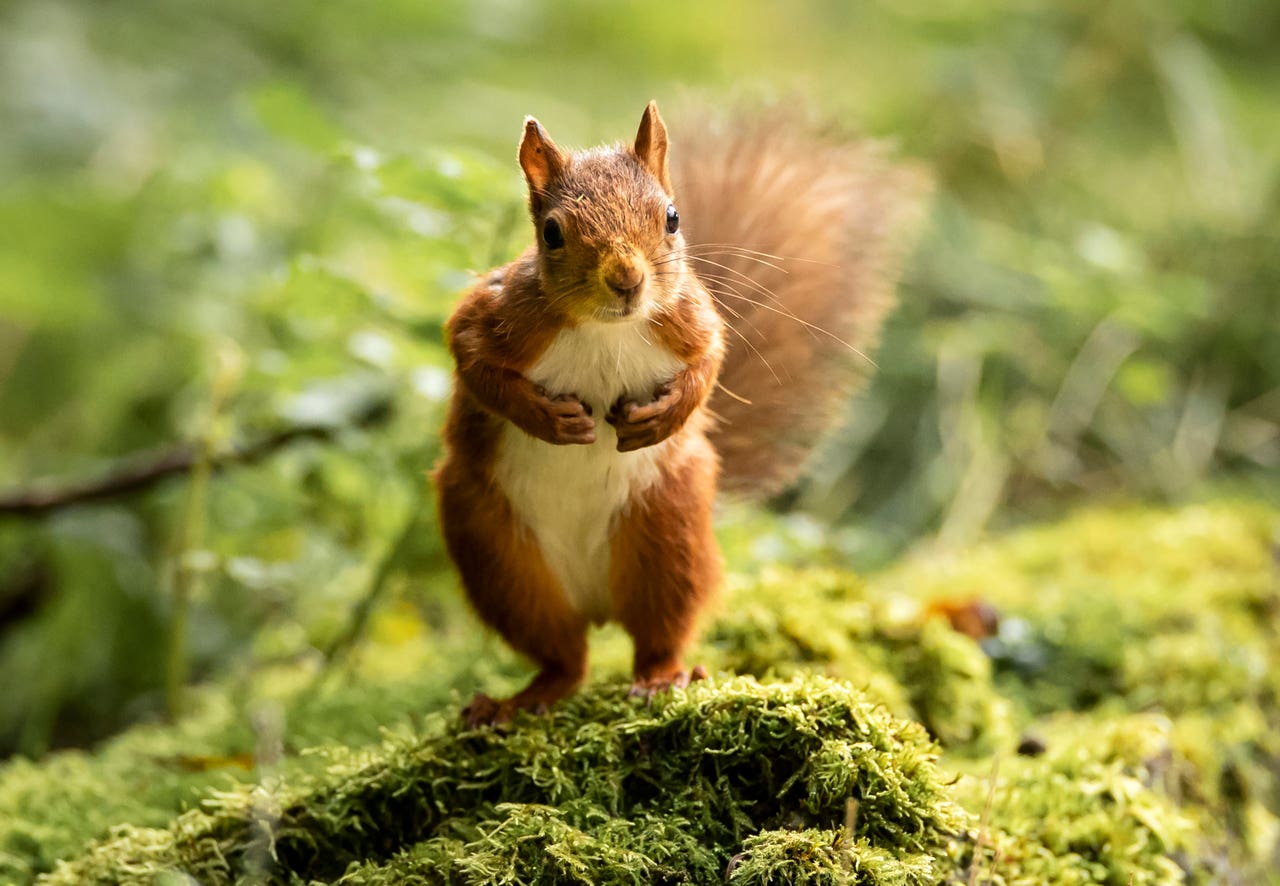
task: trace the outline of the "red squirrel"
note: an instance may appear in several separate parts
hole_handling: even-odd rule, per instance
[[[634,693],[649,694],[701,677],[681,657],[720,581],[721,563],[711,518],[718,485],[764,495],[793,479],[812,444],[863,369],[849,354],[870,346],[889,303],[908,221],[922,191],[917,172],[887,163],[874,147],[822,138],[783,114],[722,126],[704,120],[674,153],[656,103],[648,104],[633,143],[573,152],[560,149],[534,117],[527,118],[518,154],[537,242],[513,262],[485,274],[463,298],[446,327],[456,366],[455,388],[444,431],[445,457],[435,473],[443,537],[476,613],[540,669],[526,688],[507,700],[478,694],[463,714],[474,725],[507,722],[518,709],[542,709],[575,690],[586,675],[588,627],[609,620],[619,622],[634,640]]]

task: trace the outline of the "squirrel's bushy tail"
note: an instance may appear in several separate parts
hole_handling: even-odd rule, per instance
[[[877,144],[824,137],[792,113],[773,111],[735,120],[718,120],[703,116],[673,127],[672,173],[691,266],[712,292],[729,327],[728,354],[709,410],[719,419],[711,435],[722,461],[722,488],[755,497],[775,493],[797,477],[810,451],[835,418],[841,401],[870,373],[870,356],[883,318],[891,306],[898,273],[928,189],[928,178],[917,168],[891,162]]]

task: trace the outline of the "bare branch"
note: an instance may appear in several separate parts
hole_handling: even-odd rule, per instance
[[[71,506],[120,498],[149,489],[168,477],[189,473],[199,456],[199,445],[193,442],[181,442],[124,457],[98,477],[66,482],[48,482],[0,493],[0,515],[27,517],[37,516]],[[252,441],[232,444],[213,452],[211,460],[213,471],[218,472],[230,466],[256,463],[291,444],[304,439],[326,440],[349,428],[378,425],[388,420],[392,412],[390,397],[371,401],[347,424],[307,424],[284,428]]]

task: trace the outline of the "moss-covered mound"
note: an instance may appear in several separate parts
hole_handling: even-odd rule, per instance
[[[767,883],[769,871],[801,845],[823,845],[834,872],[853,862],[864,883],[935,883],[944,846],[966,821],[945,790],[923,728],[897,719],[841,685],[823,679],[767,686],[742,678],[666,696],[647,707],[616,687],[588,691],[545,717],[525,716],[512,732],[465,730],[455,725],[429,740],[387,742],[372,751],[333,759],[324,773],[288,786],[266,783],[219,796],[212,809],[187,813],[167,829],[127,828],[77,862],[62,866],[50,882],[145,881],[160,870],[182,871],[207,884],[228,883],[257,870],[272,881],[334,879],[344,873],[352,883],[402,882],[411,874],[433,882],[710,882],[721,876],[736,855],[735,881]],[[850,800],[861,810],[848,833],[843,830]],[[803,830],[803,839],[783,832]]]
[[[458,723],[459,698],[477,687],[500,692],[525,678],[518,662],[451,613],[436,627],[380,629],[358,658],[352,680],[316,683],[306,661],[259,672],[247,683],[206,687],[196,714],[176,726],[136,728],[93,753],[66,753],[0,766],[0,882],[153,882],[164,871],[201,882],[496,883],[709,883],[1082,884],[1275,883],[1280,832],[1280,593],[1273,554],[1276,510],[1233,503],[1169,511],[1095,510],[950,557],[921,557],[867,581],[838,570],[775,570],[733,579],[698,656],[720,677],[644,704],[625,695],[626,638],[606,631],[592,649],[597,668],[589,688],[545,717],[523,716],[508,732],[466,731]],[[987,636],[967,637],[945,615],[975,600],[1001,615]]]
[[[995,689],[990,659],[973,640],[951,629],[945,620],[930,617],[926,606],[905,595],[885,595],[847,571],[811,570],[771,570],[750,580],[740,579],[705,639],[709,659],[720,669],[767,679],[823,674],[859,687],[894,713],[921,722],[944,747],[964,755],[982,755],[1013,746],[1016,734],[1010,704]]]

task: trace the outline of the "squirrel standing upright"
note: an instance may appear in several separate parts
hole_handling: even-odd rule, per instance
[[[506,722],[517,709],[545,707],[576,689],[586,675],[588,626],[608,620],[619,621],[634,640],[634,693],[652,693],[698,677],[681,660],[698,616],[718,586],[721,566],[711,520],[719,476],[735,490],[764,495],[793,479],[818,434],[861,373],[847,351],[870,346],[886,309],[924,179],[913,170],[887,163],[874,147],[823,139],[783,114],[718,127],[705,119],[669,161],[667,127],[651,101],[633,144],[570,152],[559,149],[536,119],[527,118],[519,150],[537,242],[513,262],[488,273],[465,295],[446,327],[457,368],[455,390],[444,432],[446,456],[435,473],[444,538],[477,614],[541,669],[524,690],[504,701],[478,694],[464,714],[472,724]]]

